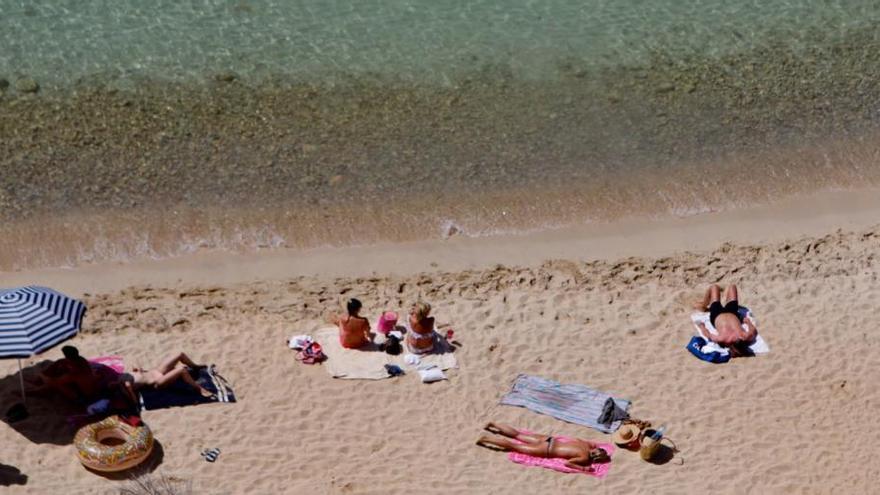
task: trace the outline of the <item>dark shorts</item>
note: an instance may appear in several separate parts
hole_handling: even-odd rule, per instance
[[[724,313],[731,313],[737,316],[737,317],[742,324],[742,317],[738,314],[739,306],[737,300],[733,300],[722,306],[719,301],[713,301],[709,307],[710,321],[714,327],[717,316]]]

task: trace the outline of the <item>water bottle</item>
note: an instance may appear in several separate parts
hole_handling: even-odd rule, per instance
[[[656,442],[660,441],[666,428],[665,425],[658,427],[658,429],[649,437]]]

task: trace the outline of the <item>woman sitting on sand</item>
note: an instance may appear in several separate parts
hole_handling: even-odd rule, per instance
[[[360,348],[373,342],[373,335],[371,332],[369,321],[358,314],[363,304],[357,299],[353,298],[348,301],[346,306],[347,314],[331,317],[330,321],[339,328],[339,336],[341,345],[346,348],[353,349]]]
[[[435,333],[434,330],[435,319],[429,316],[431,309],[430,304],[423,302],[416,302],[410,311],[409,326],[406,338],[407,343],[411,352],[418,354],[430,353],[433,350]]]
[[[506,451],[513,451],[540,458],[556,458],[565,459],[565,467],[582,470],[594,463],[610,462],[610,458],[605,450],[598,447],[595,443],[580,439],[569,439],[564,440],[548,435],[523,433],[511,426],[490,422],[485,426],[485,430],[500,436],[492,437],[483,434],[477,441],[477,445],[489,448],[496,448]]]
[[[122,374],[121,381],[127,394],[137,403],[137,398],[135,391],[141,388],[150,387],[158,389],[166,387],[180,379],[195,389],[205,398],[211,398],[215,395],[197,383],[190,374],[191,369],[205,368],[205,366],[194,363],[186,354],[181,352],[165,361],[156,368],[149,370],[134,367],[131,372]]]

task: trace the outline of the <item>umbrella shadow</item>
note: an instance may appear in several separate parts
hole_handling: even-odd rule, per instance
[[[28,480],[28,476],[24,474],[16,467],[0,463],[0,486],[23,485],[27,484]]]
[[[2,419],[11,428],[32,442],[38,444],[47,444],[64,445],[72,443],[75,432],[67,420],[69,416],[79,412],[76,407],[61,400],[44,396],[28,395],[26,405],[27,417],[18,421],[14,421],[4,415]],[[17,373],[0,379],[0,397],[7,410],[17,404],[21,404],[21,390],[20,379]],[[53,363],[49,360],[44,360],[22,369],[26,388],[27,382],[36,379],[40,372]]]

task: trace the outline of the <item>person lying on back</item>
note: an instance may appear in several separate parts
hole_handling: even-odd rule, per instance
[[[702,323],[698,324],[706,337],[715,342],[731,350],[734,356],[749,354],[748,347],[754,342],[757,336],[757,330],[753,323],[747,318],[742,318],[739,313],[738,294],[737,287],[732,284],[724,292],[725,304],[721,302],[721,289],[717,284],[713,284],[707,290],[703,300],[700,304],[700,309],[710,311],[710,322],[717,331],[717,335],[713,334]]]
[[[347,313],[333,318],[333,323],[338,326],[340,342],[343,347],[353,349],[362,347],[371,343],[373,338],[368,320],[358,314],[362,307],[362,303],[357,299],[352,298],[348,302],[346,306]]]

